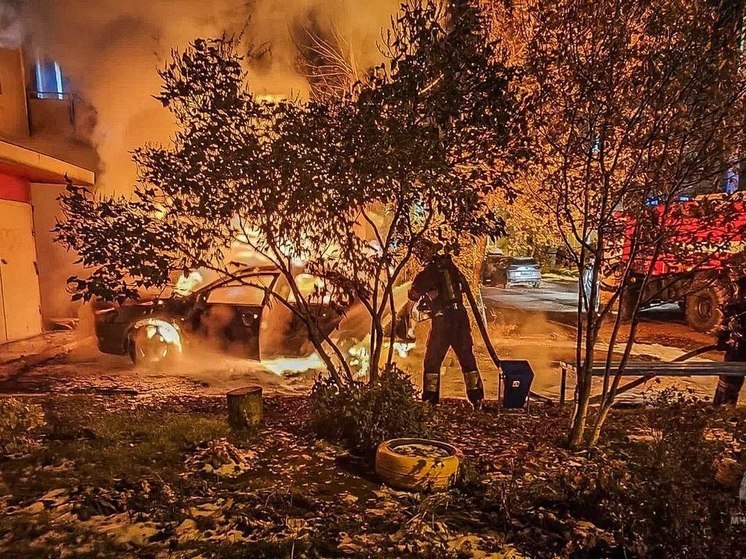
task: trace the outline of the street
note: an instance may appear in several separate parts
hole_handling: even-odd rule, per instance
[[[125,394],[146,398],[169,397],[198,394],[222,394],[231,389],[250,384],[260,384],[267,394],[289,395],[306,393],[316,377],[320,362],[315,358],[283,359],[260,363],[201,349],[185,356],[175,365],[157,370],[134,367],[127,357],[101,354],[83,323],[77,332],[59,332],[0,346],[0,393],[76,393]],[[539,289],[521,288],[506,289],[487,287],[482,289],[491,341],[502,359],[529,359],[536,375],[533,389],[553,399],[559,396],[559,361],[573,362],[575,358],[576,283],[572,280],[549,277]],[[633,353],[633,359],[670,361],[691,350],[711,343],[711,336],[692,331],[684,324],[675,307],[644,311]],[[421,366],[430,321],[417,325],[417,344],[408,356],[397,358],[398,366],[411,373],[415,385],[421,383]],[[449,353],[444,363],[441,389],[444,397],[463,397],[463,381],[455,356]],[[489,398],[497,396],[497,374],[479,334],[475,330],[475,352]],[[658,387],[673,385],[692,389],[701,396],[711,395],[716,379],[662,379],[654,384]],[[602,329],[597,348],[599,352],[608,351],[609,325]],[[723,357],[713,352],[702,357],[718,360]],[[619,354],[624,338],[620,338],[614,352]],[[640,389],[631,398],[639,398]]]
[[[578,292],[576,280],[557,276],[545,277],[539,289],[514,287],[509,289],[485,286],[481,288],[485,306],[492,319],[498,322],[515,321],[518,316],[525,315],[521,321],[529,328],[542,324],[535,317],[543,317],[548,323],[576,328]],[[687,326],[682,313],[676,304],[666,304],[641,311],[637,342],[641,343],[666,345],[688,351],[712,343],[713,337],[709,334],[696,332]]]

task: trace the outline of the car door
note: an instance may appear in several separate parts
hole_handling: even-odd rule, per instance
[[[280,277],[272,290],[286,301],[287,306],[276,301],[269,305],[269,313],[265,312],[265,320],[261,350],[262,355],[305,356],[314,350],[309,339],[307,324],[290,308],[297,306],[296,299],[285,277]],[[295,285],[301,294],[308,311],[322,334],[329,335],[339,326],[342,316],[336,305],[332,305],[329,296],[318,297],[315,292],[316,286],[323,286],[323,280],[306,273],[295,275]]]
[[[258,273],[244,275],[237,279],[230,279],[209,287],[198,296],[203,299],[204,310],[199,317],[199,331],[224,351],[242,357],[259,360],[261,356],[260,347],[260,334],[263,314],[269,300],[269,295],[277,280],[277,274]]]

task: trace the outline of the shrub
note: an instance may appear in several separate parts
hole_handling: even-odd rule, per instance
[[[340,387],[330,378],[320,378],[313,386],[310,398],[313,429],[322,437],[342,443],[352,451],[363,454],[373,454],[380,443],[391,438],[427,436],[428,411],[417,399],[417,391],[408,375],[393,366],[382,372],[378,381],[370,385],[358,382]]]
[[[722,551],[729,548],[737,535],[730,523],[730,507],[737,505],[736,496],[726,491],[714,490],[711,483],[714,475],[711,463],[724,443],[716,439],[710,441],[705,435],[706,429],[716,427],[725,434],[728,426],[718,419],[713,407],[695,402],[688,393],[667,388],[649,401],[653,407],[648,410],[630,412],[630,419],[641,435],[640,439],[607,447],[596,457],[596,468],[587,467],[583,472],[568,472],[559,479],[560,494],[572,517],[579,519],[591,519],[599,527],[617,535],[617,543],[629,556],[648,557],[666,557],[685,556],[691,559],[730,556]]]
[[[14,398],[0,399],[0,454],[4,454],[27,451],[32,442],[33,431],[45,425],[44,413],[41,406],[24,402]]]

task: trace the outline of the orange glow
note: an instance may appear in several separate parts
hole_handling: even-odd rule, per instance
[[[198,271],[193,271],[187,276],[181,275],[174,286],[174,292],[182,297],[187,296],[193,292],[195,288],[203,282],[203,277]]]
[[[314,353],[306,357],[283,357],[260,362],[264,368],[277,375],[282,375],[288,373],[300,373],[312,370],[322,370],[326,367],[317,353]]]

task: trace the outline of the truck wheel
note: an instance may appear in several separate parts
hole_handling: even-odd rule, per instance
[[[687,296],[684,304],[686,320],[689,326],[694,330],[700,332],[707,332],[711,331],[721,323],[723,319],[722,307],[725,305],[724,294],[717,286],[709,286]]]

